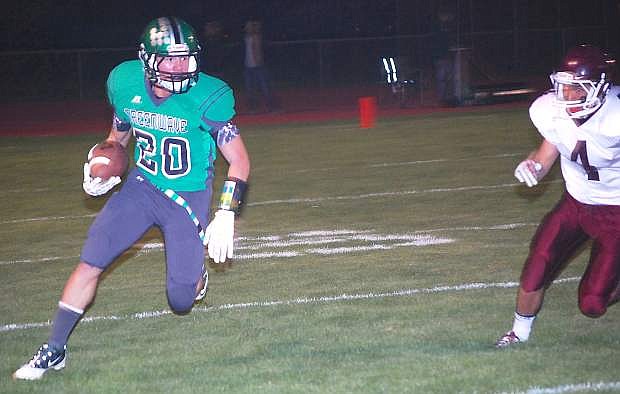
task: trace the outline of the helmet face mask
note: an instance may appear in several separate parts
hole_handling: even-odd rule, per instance
[[[182,20],[174,17],[163,17],[151,21],[147,26],[141,38],[138,58],[142,61],[146,76],[152,84],[172,93],[184,93],[197,82],[199,71],[199,61],[201,49],[196,34],[191,26]],[[184,70],[173,70],[160,67],[166,60],[175,59],[188,65]]]
[[[579,45],[568,52],[558,70],[549,76],[554,88],[556,105],[565,109],[569,117],[578,119],[588,117],[598,110],[604,102],[610,86],[610,73],[615,61],[598,48],[587,45]]]
[[[577,79],[574,74],[569,72],[555,72],[551,77],[555,93],[556,105],[566,109],[569,116],[573,118],[583,118],[595,112],[603,104],[609,85],[604,72],[599,81],[594,81],[587,79]]]

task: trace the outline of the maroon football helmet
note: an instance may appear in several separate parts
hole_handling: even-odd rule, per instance
[[[554,87],[557,104],[565,109],[571,118],[584,118],[598,110],[605,100],[605,96],[610,87],[612,69],[615,65],[615,60],[599,48],[585,44],[574,47],[568,51],[557,70],[550,77]]]

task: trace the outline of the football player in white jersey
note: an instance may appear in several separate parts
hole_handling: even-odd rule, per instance
[[[568,51],[559,68],[551,76],[553,90],[538,97],[530,107],[530,118],[544,139],[539,147],[517,166],[514,175],[520,181],[532,188],[546,175],[559,156],[566,190],[557,204],[543,219],[532,240],[529,254],[521,274],[512,329],[498,339],[495,346],[501,348],[528,340],[534,320],[541,308],[545,292],[574,254],[587,241],[592,240],[590,259],[580,283],[578,293],[579,308],[584,315],[594,318],[602,316],[610,305],[618,301],[620,294],[620,88],[612,85],[611,77],[616,61],[599,48],[588,45],[580,45]]]

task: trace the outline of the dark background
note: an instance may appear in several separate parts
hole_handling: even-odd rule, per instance
[[[59,1],[32,0],[23,2],[13,1],[3,5],[0,44],[2,51],[11,50],[124,47],[135,45],[145,24],[156,16],[175,15],[185,19],[199,31],[207,21],[220,21],[229,37],[240,38],[243,24],[249,18],[261,18],[270,40],[308,40],[317,39],[406,35],[430,33],[434,30],[437,12],[441,9],[454,11],[463,31],[489,31],[511,29],[553,28],[604,25],[617,33],[619,21],[619,0],[453,0],[449,1],[415,0],[230,0],[187,0],[183,1],[139,0],[65,0]]]
[[[242,27],[249,18],[263,21],[266,41],[266,60],[273,84],[280,93],[288,89],[314,89],[315,97],[331,97],[345,91],[340,88],[377,86],[382,81],[380,57],[396,56],[405,76],[416,80],[416,89],[420,92],[433,92],[433,59],[438,40],[439,15],[450,15],[451,46],[466,48],[463,59],[467,84],[525,81],[548,88],[548,75],[568,48],[576,44],[586,42],[608,49],[615,57],[620,51],[620,0],[288,0],[187,0],[183,1],[109,0],[30,0],[3,5],[0,29],[0,72],[10,88],[0,101],[30,99],[105,98],[105,79],[113,66],[126,59],[135,59],[139,36],[148,21],[163,15],[179,16],[192,24],[201,37],[205,50],[203,68],[227,81],[238,94],[243,94],[243,60]],[[204,25],[216,21],[222,26],[222,41],[213,45],[204,38]]]

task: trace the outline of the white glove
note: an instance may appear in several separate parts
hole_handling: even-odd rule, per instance
[[[516,168],[514,174],[515,176],[520,182],[525,183],[528,187],[532,187],[538,184],[538,177],[543,167],[541,163],[535,161],[530,159],[526,159],[519,164]]]
[[[206,228],[204,241],[208,246],[208,253],[215,263],[221,263],[225,262],[226,258],[233,258],[233,248],[234,226],[235,213],[229,210],[219,209],[215,214],[213,219]]]
[[[114,176],[104,181],[100,177],[92,178],[90,172],[90,166],[88,162],[84,164],[84,169],[83,188],[86,193],[92,196],[98,196],[102,195],[106,193],[115,186],[121,182],[121,178],[118,176]]]

